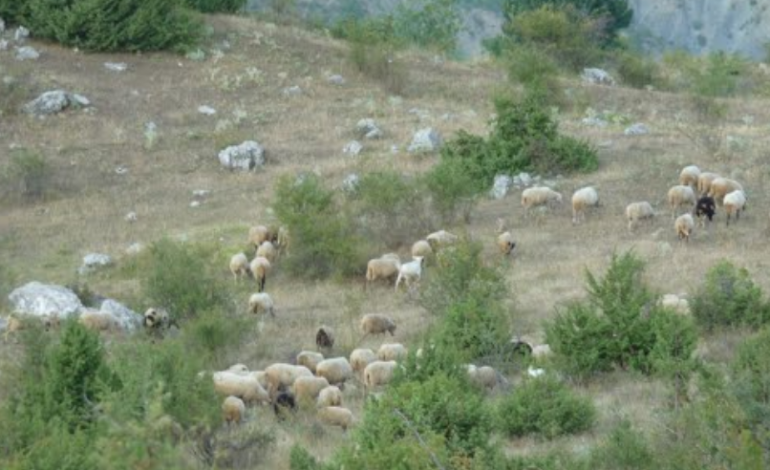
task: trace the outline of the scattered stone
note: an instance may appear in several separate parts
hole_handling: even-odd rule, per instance
[[[50,316],[57,316],[62,319],[79,314],[83,308],[81,301],[74,292],[64,286],[44,284],[34,281],[12,291],[8,298],[14,311],[19,314],[39,317]]]
[[[66,92],[62,90],[52,90],[44,93],[34,100],[26,104],[23,108],[25,112],[39,116],[55,114],[69,107],[85,107],[90,105],[90,101],[82,95],[72,94]]]
[[[390,147],[391,154],[395,155],[399,153],[400,149],[398,145],[394,144]]]
[[[84,96],[79,94],[69,94],[68,97],[70,101],[70,106],[81,107],[87,107],[91,105],[90,100]]]
[[[596,116],[586,117],[581,120],[582,124],[592,127],[600,127],[602,128],[607,126],[608,122]]]
[[[442,144],[442,140],[440,135],[433,128],[426,128],[418,131],[415,134],[412,141],[407,150],[411,153],[435,152]]]
[[[430,112],[426,110],[419,108],[415,108],[408,109],[408,113],[417,116],[419,120],[424,120],[430,117]]]
[[[83,259],[83,263],[78,270],[79,275],[85,275],[95,271],[100,268],[108,266],[112,264],[113,262],[112,258],[109,255],[97,253],[88,253]]]
[[[614,86],[616,83],[613,77],[609,73],[604,70],[597,68],[584,68],[583,72],[581,76],[584,82],[600,85]]]
[[[142,326],[143,317],[120,303],[112,299],[104,299],[98,309],[102,312],[112,314],[118,321],[122,330],[129,332],[134,332]]]
[[[127,167],[121,165],[115,168],[115,173],[119,175],[123,175],[128,173],[128,171],[129,171]]]
[[[125,253],[128,255],[132,256],[137,255],[143,251],[145,247],[142,243],[136,242],[126,248]]]
[[[221,165],[232,170],[236,169],[246,171],[260,168],[265,164],[264,149],[256,141],[246,141],[236,146],[231,146],[219,152],[218,157]]]
[[[137,213],[132,211],[132,212],[127,213],[125,217],[124,216],[124,220],[130,223],[136,222],[138,219]]]
[[[118,72],[123,72],[123,71],[127,70],[127,64],[125,63],[105,62],[104,65],[105,68],[111,71]]]
[[[341,187],[344,192],[350,194],[354,193],[357,191],[360,181],[359,175],[353,173],[346,176],[342,183]]]
[[[294,86],[288,87],[283,89],[282,92],[284,96],[297,96],[302,95],[303,91],[302,90],[299,86],[295,85]]]
[[[5,31],[5,23],[3,19],[1,17],[0,20],[0,34],[4,33]]]
[[[526,187],[530,186],[533,182],[533,178],[530,174],[525,172],[521,172],[513,178],[513,185],[517,187],[517,188]]]
[[[201,201],[197,200],[195,200],[191,202],[190,205],[191,208],[196,208],[198,207],[202,204]]]
[[[359,142],[354,140],[347,143],[343,148],[343,153],[353,156],[358,156],[363,149],[363,145]]]
[[[14,41],[18,43],[22,43],[29,37],[30,33],[30,31],[26,28],[22,26],[20,26],[15,30],[14,35]]]
[[[31,46],[24,46],[16,49],[16,54],[15,58],[20,61],[29,60],[37,60],[40,56],[39,52]]]
[[[209,115],[213,115],[217,113],[216,109],[206,105],[201,105],[203,106],[199,106],[197,110],[200,114]]]
[[[212,192],[209,190],[197,189],[199,190],[193,190],[192,193],[193,197],[198,198],[205,198]]]
[[[383,134],[374,119],[367,118],[359,120],[356,126],[357,132],[365,138],[370,139],[376,139],[382,137]]]
[[[199,48],[194,51],[192,51],[188,52],[185,56],[188,60],[197,61],[201,61],[205,60],[206,56],[205,52]]]
[[[9,44],[9,42],[8,41],[4,39],[0,39],[0,51],[4,51],[8,50]]]
[[[630,136],[635,135],[644,135],[650,133],[649,128],[645,124],[641,123],[635,123],[628,127],[624,131],[624,135]]]
[[[614,142],[611,140],[606,140],[608,141],[603,141],[598,143],[597,146],[600,148],[609,148],[613,146]]]
[[[513,179],[507,175],[500,174],[495,176],[494,180],[493,187],[490,192],[490,197],[497,200],[504,198],[509,190],[513,183]]]
[[[341,75],[330,75],[327,80],[330,84],[334,85],[341,86],[345,85],[346,81]]]

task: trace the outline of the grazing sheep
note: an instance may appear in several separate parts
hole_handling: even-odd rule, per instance
[[[321,422],[327,425],[341,427],[345,431],[353,424],[353,415],[351,411],[346,408],[334,406],[326,407],[318,409],[318,416]]]
[[[226,371],[216,372],[212,375],[215,391],[221,395],[228,396],[235,396],[243,400],[248,403],[266,403],[270,400],[268,394],[255,377]]]
[[[416,257],[413,261],[400,265],[398,276],[396,280],[395,289],[397,291],[402,279],[404,280],[407,287],[411,290],[420,280],[425,258]]]
[[[226,370],[228,372],[236,373],[237,374],[246,375],[250,374],[249,370],[247,366],[241,363],[233,365]]]
[[[699,195],[704,196],[708,195],[712,182],[720,177],[718,174],[710,172],[703,172],[698,176],[697,190]]]
[[[489,366],[476,367],[474,364],[468,364],[466,367],[470,381],[481,388],[491,390],[500,383],[500,376],[496,370]]]
[[[280,251],[288,254],[290,243],[290,233],[288,228],[284,226],[281,226],[278,231],[276,242],[278,247]]]
[[[245,418],[246,407],[244,401],[233,395],[226,397],[222,405],[223,417],[228,426],[239,423]]]
[[[149,308],[144,314],[142,323],[145,329],[148,333],[157,337],[163,337],[165,331],[170,329],[173,326],[177,326],[174,320],[172,320],[168,312],[162,309],[153,308]]]
[[[395,370],[397,366],[397,362],[394,359],[389,361],[375,361],[367,365],[364,370],[364,384],[367,389],[372,389],[377,386],[386,385],[391,381]]]
[[[690,310],[689,303],[686,299],[681,296],[674,294],[667,294],[662,297],[661,302],[661,306],[683,315],[690,315]]]
[[[712,181],[708,195],[714,198],[715,202],[719,205],[723,205],[723,201],[726,195],[732,192],[739,190],[743,191],[742,185],[736,181],[728,178],[718,178]]]
[[[691,165],[682,169],[680,173],[679,180],[679,184],[684,186],[688,186],[695,190],[697,189],[699,177],[701,173],[700,169],[696,165]]]
[[[259,292],[251,295],[248,302],[249,312],[256,315],[263,312],[274,318],[275,317],[274,310],[274,303],[270,295],[264,292]]]
[[[378,351],[377,356],[380,361],[393,361],[402,359],[407,357],[407,349],[402,344],[398,343],[386,343],[381,345]]]
[[[394,336],[396,325],[395,321],[389,316],[381,314],[367,314],[362,317],[360,325],[364,336],[370,335],[377,335],[389,333]]]
[[[628,230],[632,231],[638,222],[650,219],[654,217],[655,213],[650,203],[645,201],[640,202],[635,202],[628,205],[625,210],[626,219],[628,220]]]
[[[317,376],[326,378],[330,384],[342,384],[347,380],[353,377],[353,370],[346,357],[338,357],[323,360],[316,366],[316,374]]]
[[[694,229],[694,219],[690,213],[686,213],[678,217],[675,222],[675,230],[677,234],[680,241],[689,242],[690,237]]]
[[[270,387],[268,387],[267,374],[263,371],[255,371],[250,373],[251,376],[255,378],[262,387],[266,390]]]
[[[252,273],[258,284],[259,292],[263,292],[265,287],[266,282],[266,278],[272,267],[270,261],[266,258],[257,256],[253,259],[250,264],[250,269]]]
[[[516,245],[515,240],[511,232],[505,229],[505,220],[501,218],[498,218],[497,223],[498,224],[497,231],[498,235],[496,239],[496,243],[500,251],[505,255],[510,255],[513,251]]]
[[[372,349],[365,348],[360,348],[352,351],[350,356],[349,361],[354,372],[360,375],[368,365],[373,362],[377,361],[377,356]]]
[[[317,407],[321,408],[333,406],[341,406],[342,402],[342,392],[337,386],[331,385],[323,389],[322,389],[318,395],[317,403]]]
[[[293,385],[293,392],[296,399],[300,404],[305,404],[314,403],[322,390],[329,386],[329,383],[325,377],[298,377]]]
[[[324,360],[323,354],[317,352],[309,351],[302,351],[296,356],[296,361],[297,365],[306,366],[311,372],[316,373],[317,364]]]
[[[737,190],[725,195],[723,202],[723,206],[727,215],[727,227],[730,223],[731,215],[735,214],[736,222],[739,218],[741,211],[745,211],[747,199],[745,193],[741,190]]]
[[[86,310],[80,316],[78,320],[83,326],[92,331],[98,332],[107,331],[111,331],[115,332],[121,330],[120,322],[113,314],[106,312],[91,310]]]
[[[549,206],[562,203],[562,195],[559,193],[547,187],[533,187],[525,189],[522,193],[521,204],[529,215],[532,208],[540,206]]]
[[[430,244],[427,240],[423,239],[414,243],[411,248],[411,254],[413,258],[418,257],[428,258],[433,254],[433,250]]]
[[[235,284],[237,283],[240,277],[247,277],[252,275],[247,256],[243,253],[239,253],[232,256],[229,266],[230,270],[233,275]]]
[[[273,232],[267,227],[263,225],[258,225],[256,226],[250,227],[248,237],[248,242],[256,248],[258,248],[263,242],[268,241],[275,241],[276,237]]]
[[[281,363],[276,363],[265,368],[266,379],[268,384],[268,392],[271,397],[275,396],[278,391],[282,388],[290,388],[294,383],[296,379],[304,376],[309,377],[314,375],[307,367]]]
[[[716,212],[716,206],[715,202],[713,198],[708,196],[703,196],[698,199],[695,209],[695,214],[699,221],[700,226],[705,226],[705,221],[703,217],[705,216],[709,222],[713,221],[713,217]]]
[[[690,186],[677,185],[670,188],[667,194],[668,203],[672,213],[672,218],[676,218],[681,207],[685,207],[689,212],[696,204],[696,198],[694,192]]]
[[[597,207],[599,204],[599,195],[594,187],[589,186],[580,189],[575,192],[572,197],[573,218],[572,221],[573,224],[578,224],[581,220],[585,220],[585,214],[588,208],[593,207]]]
[[[315,340],[316,341],[316,345],[319,350],[330,350],[334,347],[335,339],[334,330],[326,325],[322,325],[317,332]]]
[[[295,412],[297,407],[295,397],[290,392],[283,391],[278,394],[273,402],[273,409],[276,416],[279,420],[283,420],[287,412]]]
[[[442,229],[442,230],[429,234],[426,238],[426,240],[429,244],[433,252],[438,252],[442,248],[455,244],[459,239],[458,235],[453,234]]]
[[[370,260],[367,264],[365,287],[365,291],[370,283],[380,279],[391,280],[398,274],[401,263],[397,256],[395,258],[386,255],[382,257]]]
[[[266,258],[271,264],[274,263],[278,256],[278,251],[274,244],[270,240],[265,241],[257,248],[255,256],[258,257]]]

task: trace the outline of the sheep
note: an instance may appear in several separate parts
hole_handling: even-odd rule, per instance
[[[693,164],[682,169],[679,176],[679,184],[684,186],[688,186],[695,190],[697,187],[699,179],[701,172],[699,168]]]
[[[690,237],[694,229],[694,221],[692,216],[689,212],[678,217],[675,222],[675,230],[677,234],[680,241],[689,242]]]
[[[307,367],[281,363],[276,363],[265,368],[266,379],[268,384],[268,392],[271,397],[275,395],[281,387],[291,387],[296,379],[304,376],[309,377],[314,375]]]
[[[243,400],[248,403],[266,403],[270,400],[268,394],[255,377],[226,371],[213,373],[213,379],[215,391],[221,395],[228,396],[235,396]]]
[[[397,291],[402,279],[404,280],[407,287],[411,290],[420,281],[425,258],[417,257],[411,261],[400,266],[398,275],[396,280],[395,289]]]
[[[724,197],[728,194],[737,190],[743,191],[743,186],[736,181],[728,178],[718,178],[712,181],[708,194],[708,196],[712,197],[718,205],[723,205]]]
[[[278,256],[278,251],[274,244],[271,241],[267,240],[260,244],[256,251],[255,256],[258,257],[266,258],[270,263],[274,263]]]
[[[249,228],[248,242],[257,248],[265,241],[271,241],[271,242],[276,240],[274,233],[267,227],[263,225],[257,225]]]
[[[336,386],[330,385],[319,392],[316,404],[318,408],[321,408],[333,406],[341,406],[342,402],[342,393],[340,389]]]
[[[458,235],[453,234],[442,229],[442,230],[429,234],[426,238],[426,240],[429,244],[433,252],[438,252],[442,248],[455,244],[459,239]]]
[[[93,310],[90,309],[83,312],[78,319],[79,323],[88,329],[95,332],[110,331],[121,331],[121,326],[119,320],[111,313]]]
[[[228,372],[236,373],[237,374],[246,375],[250,374],[249,370],[247,366],[241,363],[233,365],[226,370]]]
[[[295,397],[289,392],[283,391],[278,394],[273,402],[273,409],[276,416],[279,420],[283,419],[287,411],[290,412],[295,412],[297,407]]]
[[[276,242],[280,252],[284,252],[288,254],[291,238],[290,233],[288,228],[284,226],[281,226],[278,231],[277,236]]]
[[[275,317],[274,308],[274,303],[270,295],[264,292],[259,292],[251,295],[248,302],[249,312],[256,315],[263,312],[274,318]]]
[[[698,179],[697,188],[699,195],[704,196],[708,195],[712,182],[720,177],[718,174],[710,172],[704,172],[699,175]]]
[[[316,373],[317,364],[324,360],[323,354],[317,352],[309,351],[302,351],[296,356],[296,361],[297,365],[306,366],[311,372]]]
[[[395,321],[389,316],[381,314],[367,314],[362,317],[360,325],[364,336],[370,335],[377,335],[389,333],[393,336],[397,327]]]
[[[581,220],[585,220],[585,213],[588,208],[593,207],[597,207],[599,204],[599,195],[594,187],[589,186],[580,189],[575,192],[572,197],[573,218],[572,221],[573,224],[578,224]]]
[[[316,374],[317,376],[326,378],[330,384],[341,384],[353,377],[353,370],[346,357],[338,357],[323,360],[316,366]]]
[[[267,275],[270,271],[272,267],[270,261],[266,258],[257,256],[253,259],[250,264],[250,269],[252,273],[258,284],[259,292],[263,292],[265,287],[266,279]]]
[[[334,406],[326,407],[319,409],[318,416],[322,423],[332,426],[340,426],[345,432],[353,424],[353,415],[351,411],[346,408]]]
[[[398,343],[386,343],[381,345],[378,351],[377,356],[380,361],[390,361],[397,360],[405,358],[407,354],[407,350],[402,344]]]
[[[689,211],[696,203],[696,198],[694,192],[690,186],[677,185],[670,188],[667,194],[667,198],[669,206],[672,212],[672,219],[677,217],[679,209],[683,206],[687,207]]]
[[[660,305],[664,308],[670,309],[671,310],[682,315],[689,315],[690,311],[689,302],[682,296],[674,294],[666,294],[661,298]]]
[[[515,240],[511,232],[505,229],[505,220],[499,217],[497,221],[498,226],[497,231],[498,235],[496,239],[496,243],[500,251],[505,255],[510,255],[513,251],[516,245]]]
[[[263,371],[255,371],[250,373],[251,376],[255,378],[262,387],[266,390],[270,387],[269,386],[267,379],[267,374]]]
[[[735,213],[736,222],[739,218],[741,211],[745,211],[747,199],[745,193],[741,190],[737,190],[725,195],[723,202],[723,206],[727,215],[727,226],[729,226],[732,213]]]
[[[293,385],[293,393],[295,397],[300,404],[306,404],[315,402],[316,399],[321,391],[329,386],[329,383],[325,377],[298,377]]]
[[[470,381],[481,388],[486,389],[493,389],[499,382],[499,375],[492,367],[488,366],[477,367],[472,364],[467,364],[466,368]]]
[[[383,257],[372,259],[367,263],[367,267],[364,287],[366,291],[369,284],[379,279],[390,280],[398,274],[401,264],[399,259],[391,256],[383,256]]]
[[[655,213],[650,203],[645,201],[635,202],[628,205],[625,210],[626,219],[628,220],[628,230],[632,232],[634,228],[639,221],[650,219],[654,217]]]
[[[395,360],[386,361],[378,360],[367,365],[364,370],[364,384],[367,389],[372,389],[377,386],[386,385],[391,381],[397,365]]]
[[[244,401],[233,395],[226,397],[222,405],[222,409],[224,421],[230,426],[233,424],[238,424],[244,419],[246,410]]]
[[[239,253],[232,256],[229,265],[230,270],[233,275],[235,284],[237,283],[240,277],[244,277],[251,276],[251,270],[249,266],[249,262],[245,253]]]
[[[335,339],[334,330],[326,325],[322,325],[317,331],[315,340],[317,348],[320,350],[330,350],[334,347]]]
[[[363,373],[364,369],[371,363],[377,360],[377,355],[371,349],[365,348],[360,348],[352,351],[350,355],[349,361],[354,372],[359,374]]]
[[[521,204],[525,209],[527,214],[529,214],[532,208],[540,206],[549,206],[562,203],[562,195],[559,193],[547,187],[532,187],[525,189],[522,193]]]
[[[433,250],[429,242],[425,238],[417,241],[412,245],[411,249],[411,253],[412,257],[419,257],[428,258],[433,254]]]
[[[699,221],[699,226],[704,226],[706,222],[703,217],[705,216],[709,222],[713,221],[713,217],[716,211],[716,206],[715,202],[713,198],[708,196],[703,196],[698,199],[695,209],[695,214]]]

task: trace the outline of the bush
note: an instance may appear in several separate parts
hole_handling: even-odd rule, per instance
[[[193,9],[206,13],[215,13],[219,12],[232,13],[239,11],[246,5],[247,0],[186,0],[186,3]]]
[[[297,444],[294,444],[290,451],[290,470],[319,470],[320,466],[316,459],[305,449]]]
[[[642,89],[648,86],[653,86],[657,88],[665,87],[659,65],[654,59],[646,57],[640,54],[629,51],[622,51],[616,55],[615,59],[617,71],[622,82],[629,86]]]
[[[509,78],[516,82],[520,83],[527,89],[546,89],[550,91],[557,97],[561,92],[558,83],[558,65],[552,57],[536,47],[529,45],[524,44],[520,45],[512,45],[504,52]],[[552,102],[558,102],[558,98],[554,98]]]
[[[5,179],[8,183],[8,187],[15,187],[15,192],[25,199],[30,200],[35,200],[43,198],[48,191],[51,181],[51,168],[45,159],[40,153],[25,149],[13,151],[10,156],[10,160]]]
[[[476,196],[484,190],[472,176],[465,171],[460,161],[456,159],[432,167],[423,177],[424,183],[431,198],[431,205],[439,215],[443,224],[452,224],[459,216],[467,222],[476,201]]]
[[[393,16],[394,34],[408,43],[437,50],[446,53],[454,51],[457,36],[460,31],[462,23],[456,4],[458,0],[420,0],[415,2],[397,4]]]
[[[646,437],[632,427],[631,421],[623,420],[612,429],[607,439],[598,446],[592,450],[590,458],[590,468],[596,470],[613,470],[617,469],[632,470],[651,470],[659,468],[654,454]]]
[[[702,284],[695,295],[691,303],[692,312],[699,325],[708,331],[720,326],[748,326],[756,328],[767,323],[770,318],[770,310],[767,304],[763,302],[761,289],[752,280],[748,271],[743,268],[739,269],[727,260],[723,260],[709,269]]]
[[[575,434],[590,429],[596,420],[596,411],[590,399],[577,396],[565,385],[553,377],[546,376],[526,381],[512,393],[504,398],[497,409],[498,423],[500,430],[510,436],[517,437],[532,434],[550,439],[567,434]]]
[[[731,367],[732,382],[731,389],[739,405],[743,410],[752,431],[766,453],[770,450],[770,396],[770,328],[765,328],[754,336],[749,338],[739,347],[737,355]]]

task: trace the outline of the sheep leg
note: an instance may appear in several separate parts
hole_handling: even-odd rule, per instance
[[[263,275],[260,280],[259,292],[264,292],[264,290],[266,282],[266,276]]]

